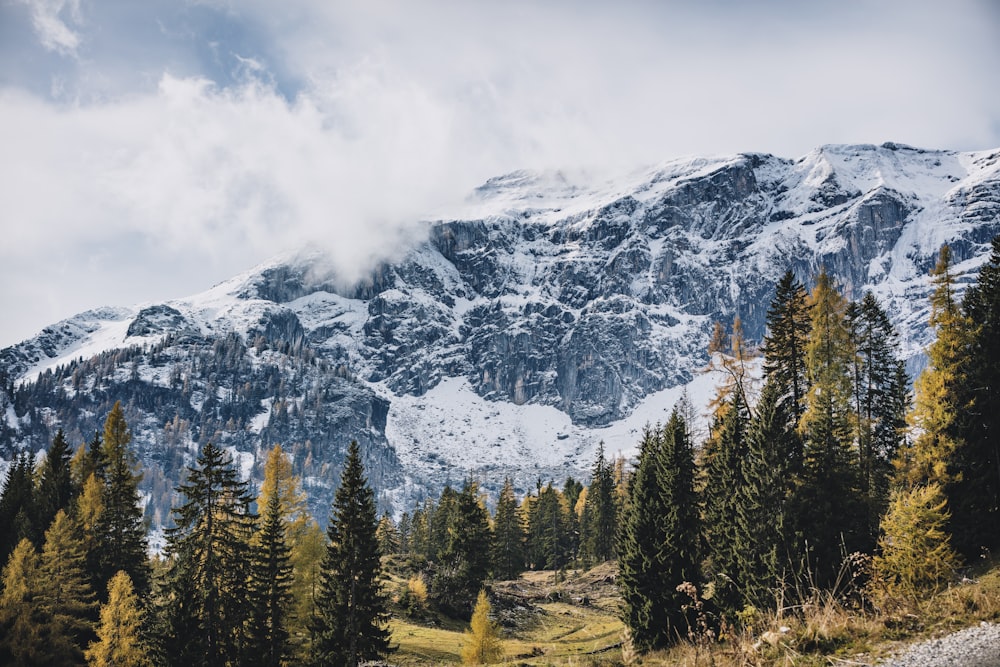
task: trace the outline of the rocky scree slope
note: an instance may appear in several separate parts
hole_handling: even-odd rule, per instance
[[[88,441],[115,400],[122,400],[147,472],[144,483],[154,524],[166,522],[172,489],[207,440],[229,447],[248,477],[260,478],[265,448],[283,442],[308,486],[317,516],[325,517],[348,441],[358,439],[384,508],[400,509],[471,472],[492,483],[511,473],[524,490],[542,478],[587,474],[598,439],[629,453],[645,420],[663,419],[684,386],[705,366],[705,349],[713,322],[741,317],[748,338],[760,340],[776,280],[790,267],[805,284],[824,265],[852,299],[872,289],[896,322],[914,370],[928,341],[927,318],[928,273],[943,242],[951,245],[961,282],[971,281],[1000,225],[1000,151],[957,153],[886,144],[881,146],[825,146],[795,161],[761,154],[678,160],[615,178],[565,172],[519,172],[492,179],[476,190],[463,206],[425,224],[426,235],[395,260],[384,262],[357,284],[345,285],[317,252],[279,258],[197,296],[163,303],[89,311],[49,327],[31,339],[0,352],[0,455],[9,460],[18,449],[44,449],[60,425],[74,442]],[[711,391],[711,381],[695,380],[693,400]]]

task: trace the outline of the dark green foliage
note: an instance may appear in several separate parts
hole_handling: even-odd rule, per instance
[[[716,419],[712,437],[706,444],[704,459],[703,519],[707,550],[707,570],[715,586],[714,602],[722,611],[732,613],[742,608],[739,580],[742,560],[746,555],[739,536],[738,523],[740,504],[745,494],[744,464],[748,456],[746,432],[749,417],[740,392],[734,391]]]
[[[740,556],[739,577],[745,601],[760,609],[772,608],[776,600],[774,593],[783,579],[797,575],[799,549],[795,541],[790,511],[801,462],[795,455],[800,449],[795,432],[789,428],[789,418],[786,410],[787,402],[781,401],[779,384],[768,379],[763,388],[747,433],[747,449],[743,472],[745,483],[740,487],[736,501],[736,544]]]
[[[489,570],[490,539],[489,515],[479,496],[479,486],[473,481],[467,480],[457,497],[448,527],[446,544],[437,563],[431,587],[433,598],[441,609],[447,613],[465,618],[470,617],[476,597],[486,578]]]
[[[121,404],[116,402],[105,422],[101,452],[103,491],[102,495],[103,509],[97,522],[98,555],[97,591],[106,591],[108,581],[119,571],[125,571],[132,580],[136,591],[141,595],[148,591],[149,583],[146,533],[138,488],[142,475],[137,470],[136,458],[129,446],[132,434],[128,429]]]
[[[970,407],[968,416],[963,425],[963,445],[955,452],[954,469],[961,477],[946,488],[952,516],[950,527],[956,548],[970,560],[979,557],[983,548],[994,549],[1000,546],[1000,487],[1000,237],[993,238],[991,255],[980,271],[977,283],[968,290],[963,301],[963,310],[972,328],[968,357],[965,361],[967,381],[965,389]]]
[[[70,449],[62,430],[59,428],[40,468],[38,487],[35,494],[38,520],[39,525],[45,527],[49,526],[59,510],[69,511],[76,494],[71,478],[70,463]]]
[[[374,495],[365,478],[357,442],[351,442],[340,485],[336,493],[327,534],[330,541],[321,568],[320,587],[317,597],[318,616],[314,621],[316,664],[321,665],[356,667],[360,662],[383,658],[390,652],[387,602],[379,580],[381,572],[380,554],[375,533],[378,523]]]
[[[806,343],[811,328],[809,306],[806,290],[795,278],[790,269],[783,276],[776,287],[776,292],[767,314],[768,333],[765,339],[765,372],[779,387],[782,399],[788,401],[787,412],[793,423],[797,423],[802,414],[808,383],[806,373]]]
[[[862,493],[868,506],[867,516],[868,532],[873,536],[877,534],[879,518],[884,511],[888,500],[890,478],[893,471],[892,463],[902,443],[906,412],[909,407],[909,381],[903,361],[899,359],[898,337],[887,315],[871,292],[867,292],[860,304],[851,304],[847,312],[848,324],[855,353],[852,367],[854,403],[859,476]]]
[[[508,477],[505,481],[498,500],[494,517],[491,556],[492,575],[496,579],[513,579],[520,575],[525,566],[524,539],[525,539],[521,516],[514,490],[512,480]]]
[[[610,463],[605,458],[603,441],[598,447],[598,455],[593,468],[591,481],[584,504],[581,520],[581,552],[588,563],[597,563],[611,560],[616,556],[615,544],[618,516],[618,509],[615,497],[614,471]]]
[[[567,565],[571,556],[567,512],[559,492],[551,483],[539,490],[539,495],[529,504],[527,540],[528,557],[534,569],[561,569]]]
[[[21,539],[28,538],[34,543],[39,541],[36,531],[34,492],[34,465],[32,457],[25,451],[15,457],[7,472],[2,493],[0,497],[0,563],[6,563],[12,551]]]
[[[684,421],[675,409],[666,427],[646,430],[641,445],[639,463],[631,482],[629,502],[624,514],[619,542],[619,586],[623,600],[623,620],[630,632],[636,648],[643,652],[667,646],[688,635],[689,620],[681,607],[691,601],[676,588],[684,582],[700,582],[698,545],[699,525],[697,501],[694,488],[694,469],[693,452]]]
[[[269,497],[260,520],[261,524],[251,552],[248,598],[251,605],[249,623],[249,654],[255,664],[264,667],[279,667],[290,652],[287,623],[292,603],[292,567],[290,559],[290,549],[286,543],[285,523],[281,513],[280,497],[276,489]]]
[[[249,643],[246,628],[251,609],[247,602],[250,573],[250,540],[256,519],[250,511],[251,498],[246,483],[240,481],[230,457],[210,442],[203,450],[195,467],[189,469],[187,481],[178,488],[184,504],[174,510],[175,527],[167,530],[169,569],[167,576],[167,594],[169,603],[166,614],[169,631],[165,652],[172,664],[188,667],[192,665],[218,666],[244,664]]]

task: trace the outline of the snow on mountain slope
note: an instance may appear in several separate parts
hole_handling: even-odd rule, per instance
[[[824,146],[795,161],[758,154],[675,160],[624,174],[577,171],[512,173],[492,179],[473,192],[462,207],[439,212],[405,254],[382,263],[357,284],[346,284],[314,250],[280,257],[197,295],[164,303],[88,312],[48,328],[35,338],[0,352],[0,372],[13,384],[0,393],[0,452],[44,447],[59,423],[82,441],[116,397],[131,402],[130,416],[153,480],[172,481],[199,446],[210,439],[240,453],[246,474],[259,477],[262,450],[277,441],[289,446],[322,515],[349,439],[360,438],[384,502],[398,507],[472,471],[494,484],[510,473],[526,489],[538,479],[586,474],[601,439],[612,452],[632,453],[645,422],[665,419],[685,384],[697,410],[708,400],[713,380],[700,375],[712,322],[740,316],[749,338],[760,340],[775,283],[788,268],[808,285],[821,266],[834,275],[850,299],[872,290],[891,314],[916,369],[930,334],[926,326],[929,270],[942,243],[951,244],[960,281],[971,282],[1000,226],[1000,151],[957,153],[886,144],[881,146]]]

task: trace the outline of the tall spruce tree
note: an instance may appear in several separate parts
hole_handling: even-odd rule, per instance
[[[38,486],[35,494],[39,526],[49,527],[59,510],[69,511],[75,497],[70,468],[70,449],[62,430],[59,428],[40,468]]]
[[[771,377],[781,391],[781,396],[789,402],[786,411],[795,425],[803,413],[808,384],[806,369],[806,345],[812,325],[808,295],[803,285],[796,280],[794,274],[788,269],[776,286],[776,292],[767,314],[767,333],[764,344],[765,358],[764,366],[766,375]]]
[[[859,526],[856,517],[863,514],[855,456],[852,451],[851,362],[854,354],[846,321],[846,301],[835,288],[831,277],[823,269],[818,276],[810,301],[812,327],[806,350],[806,368],[809,384],[804,411],[799,424],[799,431],[805,442],[803,479],[799,509],[800,526],[808,541],[810,565],[814,568],[818,583],[823,586],[831,582],[838,573],[844,557],[852,551],[870,549],[872,537],[865,526]]]
[[[366,481],[357,442],[351,442],[340,485],[336,493],[327,533],[329,542],[321,570],[320,587],[317,601],[318,615],[314,622],[316,663],[321,665],[355,667],[364,661],[384,658],[390,652],[390,633],[388,627],[387,601],[379,580],[381,572],[380,554],[375,534],[378,520],[373,492]]]
[[[433,595],[441,608],[450,613],[465,617],[471,614],[476,595],[483,585],[489,570],[490,534],[488,513],[479,496],[479,485],[471,479],[466,481],[457,497],[455,508],[447,531],[448,535],[445,547],[441,554],[432,585]]]
[[[191,665],[220,666],[244,664],[253,659],[248,653],[247,621],[250,615],[250,607],[247,602],[250,573],[250,539],[255,526],[255,516],[249,511],[252,500],[245,483],[240,480],[230,457],[211,442],[204,447],[195,467],[188,468],[187,480],[177,489],[182,498],[182,505],[173,509],[175,527],[167,529],[167,551],[169,562],[167,577],[167,596],[169,603],[166,613],[169,635],[165,652],[172,664],[187,667]]]
[[[745,556],[738,530],[739,504],[745,495],[746,482],[744,468],[748,456],[746,431],[749,414],[741,392],[733,391],[717,416],[712,438],[707,442],[704,454],[703,523],[707,547],[707,567],[715,586],[714,602],[723,612],[734,613],[743,607],[739,580],[742,560]]]
[[[34,479],[34,463],[32,457],[26,452],[22,452],[15,457],[7,471],[2,493],[0,493],[0,563],[6,563],[9,556],[20,541],[26,538],[35,543],[39,541],[35,525]]]
[[[529,506],[528,518],[527,542],[530,561],[534,569],[560,570],[568,564],[570,557],[566,511],[561,495],[551,482],[538,490],[538,495]]]
[[[853,303],[848,307],[847,316],[855,353],[852,365],[855,427],[860,485],[868,508],[867,519],[869,532],[876,535],[879,518],[883,513],[887,504],[893,462],[902,443],[909,400],[909,383],[904,363],[899,357],[898,335],[874,295],[869,290],[860,303]]]
[[[525,558],[524,549],[524,531],[512,480],[507,476],[498,499],[494,517],[491,556],[491,565],[493,577],[497,579],[513,579],[519,576],[524,569]]]
[[[795,456],[796,436],[789,426],[788,403],[780,399],[782,390],[776,382],[768,378],[763,388],[747,433],[747,454],[743,472],[745,482],[736,493],[736,548],[739,555],[739,577],[746,601],[760,610],[775,606],[775,591],[781,587],[786,575],[793,578],[798,572],[797,556],[799,549],[795,542],[791,511],[797,481]]]
[[[281,498],[277,487],[273,486],[269,490],[260,520],[260,527],[252,543],[250,558],[248,597],[251,607],[249,617],[249,655],[253,656],[254,664],[264,667],[281,667],[290,652],[288,623],[293,601],[291,590],[293,576],[290,551],[286,541],[286,526],[282,515]]]
[[[963,313],[971,328],[969,350],[965,361],[968,416],[961,427],[962,445],[956,453],[954,464],[956,479],[947,490],[952,516],[949,525],[956,547],[969,559],[978,557],[982,549],[994,549],[1000,546],[1000,476],[1000,236],[993,239],[991,255],[980,271],[976,284],[969,288],[963,300]]]
[[[689,622],[683,608],[690,600],[676,589],[681,583],[700,581],[698,544],[699,534],[698,504],[694,488],[694,467],[693,452],[685,423],[675,408],[666,427],[646,428],[640,447],[639,461],[629,488],[629,501],[624,512],[619,539],[619,572],[618,583],[623,599],[622,616],[637,649],[644,652],[667,646],[688,635]]]
[[[129,447],[132,436],[125,421],[123,407],[117,401],[105,420],[101,453],[103,476],[102,510],[98,518],[96,528],[99,545],[98,574],[99,590],[104,592],[111,577],[120,570],[127,572],[141,596],[149,589],[149,572],[147,558],[148,547],[138,487],[142,477],[134,454]]]
[[[615,497],[615,485],[612,467],[605,457],[603,440],[598,446],[598,453],[592,472],[591,481],[586,494],[581,521],[581,550],[586,561],[596,563],[612,560],[616,556],[615,539],[618,517],[618,509]]]

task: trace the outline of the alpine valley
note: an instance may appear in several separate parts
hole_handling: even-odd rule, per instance
[[[522,491],[544,480],[587,475],[600,440],[611,453],[633,454],[644,424],[664,420],[686,386],[694,408],[702,409],[717,379],[703,373],[713,324],[741,318],[747,338],[760,342],[775,284],[788,268],[807,286],[824,266],[851,300],[873,290],[897,327],[911,374],[919,370],[928,342],[929,271],[942,244],[949,243],[961,285],[973,279],[1000,227],[1000,150],[966,153],[886,145],[824,146],[795,161],[762,154],[676,160],[611,179],[575,172],[518,172],[491,179],[473,192],[462,207],[423,223],[420,238],[353,284],[345,284],[316,250],[278,258],[197,295],[167,302],[89,311],[50,326],[33,338],[0,351],[0,458],[10,461],[18,450],[44,450],[60,427],[74,447],[91,439],[115,402],[121,400],[144,471],[142,487],[153,526],[166,523],[175,488],[205,442],[228,448],[247,476],[259,481],[268,448],[279,442],[290,452],[318,520],[325,521],[349,442],[357,439],[383,509],[410,510],[414,502],[470,475],[495,484],[509,474]]]

